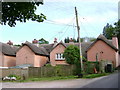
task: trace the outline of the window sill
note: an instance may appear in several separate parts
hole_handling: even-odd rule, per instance
[[[65,59],[55,59],[55,61],[65,61]]]

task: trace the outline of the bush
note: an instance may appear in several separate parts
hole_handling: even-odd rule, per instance
[[[20,76],[11,74],[7,77],[16,77],[17,80],[20,80],[22,78]]]
[[[94,70],[95,67],[98,72],[99,70],[99,62],[94,62],[86,61],[88,62],[84,62],[84,72],[87,74],[91,74],[95,73]]]

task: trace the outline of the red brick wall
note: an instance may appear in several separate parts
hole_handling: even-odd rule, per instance
[[[16,65],[16,57],[14,56],[9,56],[3,55],[2,66],[5,67],[11,67]]]
[[[31,64],[35,67],[39,67],[44,66],[45,63],[46,65],[48,58],[45,56],[36,55],[28,46],[24,46],[17,52],[16,57],[17,55],[16,59],[17,57],[16,63],[17,65],[26,64]]]
[[[4,58],[3,58],[4,56],[1,51],[0,53],[0,66],[2,67],[3,66],[3,62]]]
[[[96,53],[98,53],[98,60],[110,60],[115,63],[113,64],[116,65],[116,53],[114,49],[113,49],[104,42],[100,40],[98,41],[89,49],[87,53],[87,57],[88,61],[96,61]],[[100,52],[101,52],[101,53],[100,54]]]
[[[27,46],[24,46],[17,52],[16,57],[16,65],[27,64],[34,64],[34,59],[35,55],[31,49]]]
[[[45,65],[47,63],[48,59],[46,56],[35,55],[34,67],[41,67]]]
[[[57,46],[51,51],[50,56],[50,62],[52,66],[54,66],[58,64],[67,64],[65,60],[56,60],[56,56],[55,58],[56,53],[63,53],[65,49],[65,47],[61,44],[60,44]]]

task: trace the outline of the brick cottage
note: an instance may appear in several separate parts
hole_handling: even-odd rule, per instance
[[[52,66],[55,66],[59,64],[68,65],[63,57],[64,49],[70,45],[74,45],[76,46],[80,45],[78,43],[74,43],[72,39],[71,40],[69,43],[63,43],[62,41],[58,43],[56,38],[54,42],[55,43],[49,44],[38,44],[38,42],[35,38],[32,42],[33,43],[27,42],[26,42],[18,49],[17,50],[9,45],[1,43],[2,45],[2,55],[6,55],[5,52],[10,54],[6,54],[8,55],[6,56],[10,58],[12,57],[15,59],[7,59],[3,58],[4,56],[1,59],[1,61],[4,61],[4,64],[1,63],[1,66],[5,67],[5,64],[6,66],[7,67],[9,67],[17,65],[29,64],[33,66],[34,67],[39,67],[43,66],[49,62]],[[115,68],[116,67],[120,65],[120,53],[118,49],[118,41],[117,37],[113,37],[112,40],[110,40],[106,39],[103,35],[99,35],[97,39],[93,42],[82,42],[81,45],[82,49],[82,53],[83,57],[87,58],[88,61],[94,61],[99,60],[97,61],[103,60],[107,60],[112,62]],[[6,48],[5,46],[6,46],[12,49],[11,50]],[[12,53],[8,53],[10,52],[12,52]],[[14,60],[14,65],[13,63]],[[9,61],[9,64],[8,62]]]

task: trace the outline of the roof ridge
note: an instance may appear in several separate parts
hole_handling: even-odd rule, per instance
[[[100,34],[94,42],[88,47],[87,52],[98,40],[102,40],[104,42],[112,48],[117,51],[118,49],[107,39],[104,35]]]
[[[23,45],[27,45],[35,54],[39,54],[39,55],[48,55],[48,53],[47,52],[46,49],[37,46],[27,41]],[[44,50],[43,49],[44,49]],[[44,51],[45,50],[45,51]]]

